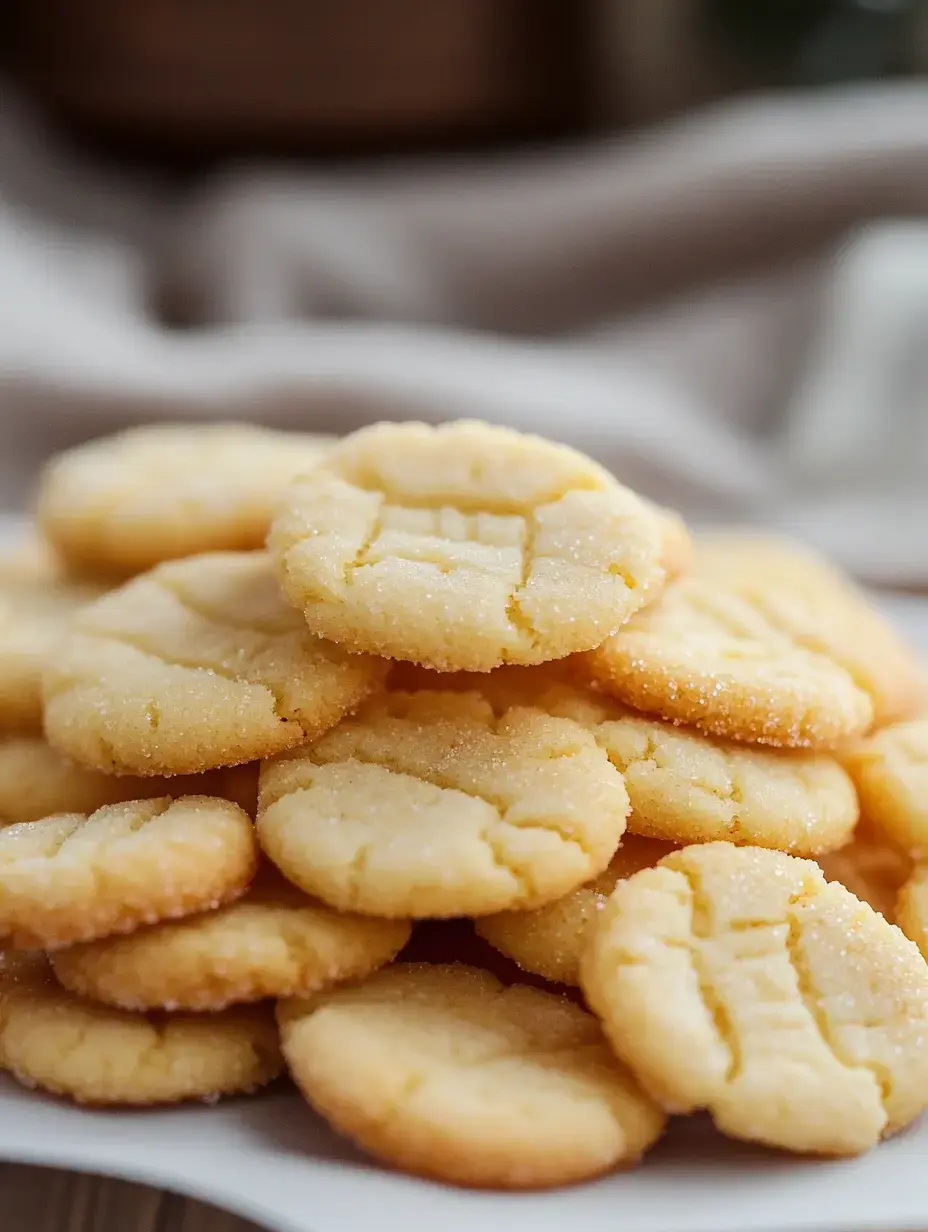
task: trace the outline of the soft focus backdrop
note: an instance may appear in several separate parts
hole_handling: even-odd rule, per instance
[[[590,451],[634,485],[701,522],[756,521],[801,533],[869,581],[911,589],[928,585],[928,123],[926,6],[913,0],[706,3],[610,0],[573,5],[399,0],[299,3],[72,0],[21,0],[5,10],[7,75],[0,111],[0,501],[19,507],[37,465],[53,449],[124,423],[156,417],[251,417],[296,427],[348,429],[375,418],[481,416],[548,434]]]

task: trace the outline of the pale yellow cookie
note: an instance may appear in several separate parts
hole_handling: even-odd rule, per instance
[[[381,971],[359,986],[336,989],[307,1001],[281,1002],[278,1011],[284,1054],[293,1077],[310,1103],[336,1128],[376,1156],[411,1172],[463,1185],[522,1189],[548,1187],[575,1182],[636,1161],[661,1134],[666,1117],[611,1055],[594,1017],[564,998],[522,986],[505,987],[489,973],[472,967],[402,964]]]
[[[912,1121],[928,1104],[928,968],[915,946],[899,930],[837,883],[827,883],[817,864],[775,852],[717,843],[687,847],[618,885],[589,932],[581,966],[582,987],[618,1054],[666,1110],[685,1113],[708,1108],[719,1128],[729,1135],[805,1153],[856,1154]]]
[[[341,914],[306,896],[303,892],[266,870],[244,898],[213,911],[60,950],[52,958],[55,975],[70,991],[131,1010],[219,1010],[232,1003],[282,997],[306,996],[333,984],[366,976],[395,957],[411,937],[409,922]]]
[[[80,764],[110,772],[147,775],[191,773],[270,756],[315,737],[355,707],[385,678],[386,662],[350,653],[311,634],[298,614],[281,599],[266,553],[215,554],[170,562],[134,580],[84,610],[68,638],[53,657],[45,678],[45,727],[50,743]]]
[[[484,914],[515,906],[532,907],[558,898],[605,869],[619,844],[629,807],[623,781],[588,731],[568,719],[554,718],[540,708],[515,707],[498,714],[479,693],[434,692],[383,694],[315,743],[262,766],[257,833],[263,849],[288,878],[338,909],[409,918]]]
[[[891,841],[919,858],[928,858],[928,716],[885,728],[845,750],[845,763],[855,781],[863,812]]]
[[[660,522],[662,547],[661,552],[661,559],[667,582],[674,580],[691,570],[694,557],[694,544],[685,521],[677,511],[666,507],[655,505],[642,498],[645,505],[654,511]]]
[[[51,748],[41,736],[0,736],[0,825],[40,820],[61,813],[91,813],[108,804],[162,796],[208,795],[234,801],[254,818],[257,801],[258,763],[216,770],[202,775],[145,778],[107,775],[79,767]]]
[[[702,578],[720,582],[758,610],[773,625],[799,645],[829,657],[845,669],[861,690],[870,696],[878,726],[912,715],[919,707],[921,687],[915,653],[844,573],[805,547],[785,539],[742,533],[723,533],[701,537],[697,544],[695,570]]]
[[[200,1100],[211,1103],[228,1094],[252,1092],[276,1078],[284,1068],[272,1011],[268,1005],[243,1006],[208,1015],[136,1015],[75,997],[57,984],[41,954],[17,958],[0,973],[0,1063],[24,1086],[44,1089],[85,1104],[138,1106]]]
[[[102,594],[101,588],[93,585],[22,576],[0,579],[0,731],[40,732],[42,723],[41,677],[48,660],[54,654],[72,619],[79,609]]]
[[[897,922],[895,916],[897,895],[912,872],[913,862],[907,854],[887,841],[884,835],[868,822],[862,819],[849,843],[837,851],[816,857],[828,881],[839,881],[858,898],[867,903],[891,922]]]
[[[66,562],[81,571],[123,579],[166,560],[219,550],[246,550],[262,548],[276,500],[293,478],[312,469],[331,447],[332,438],[277,432],[251,424],[147,425],[95,440],[54,457],[43,475],[37,515],[41,529]]]
[[[647,716],[624,707],[574,677],[574,665],[569,661],[527,668],[506,667],[484,675],[461,673],[438,675],[406,664],[392,670],[393,687],[440,687],[462,691],[479,689],[499,714],[513,705],[534,705],[555,716],[571,719],[589,729],[624,778],[632,809],[628,822],[629,832],[681,844],[722,839],[812,855],[840,847],[850,839],[859,813],[856,791],[847,773],[831,754],[769,748],[739,744]]]
[[[435,428],[420,424],[380,424],[345,439],[312,474],[291,486],[275,519],[269,540],[285,595],[302,610],[311,630],[349,647],[418,662],[440,669],[488,670],[504,662],[537,663],[596,646],[657,591],[664,578],[662,525],[658,514],[592,462],[568,448],[487,424],[458,422]]]
[[[637,615],[586,659],[588,670],[601,687],[632,707],[730,739],[787,747],[827,748],[864,731],[873,719],[871,699],[832,658],[804,648],[772,626],[764,615],[723,585],[690,575],[671,585],[656,603]]]
[[[896,921],[904,932],[919,948],[923,955],[928,956],[928,864],[921,864],[916,866],[910,876],[900,888],[895,904]]]
[[[0,935],[17,948],[50,948],[130,930],[141,925],[201,911],[238,897],[253,877],[258,861],[253,822],[240,807],[221,799],[194,796],[136,801],[104,807],[91,815],[66,814],[0,829]]]
[[[675,848],[668,843],[626,834],[619,849],[605,872],[549,905],[530,911],[508,911],[480,918],[475,923],[476,933],[524,970],[555,982],[573,986],[579,984],[579,967],[586,928],[596,917],[618,882],[655,863]]]

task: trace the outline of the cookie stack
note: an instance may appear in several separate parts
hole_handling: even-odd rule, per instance
[[[576,451],[484,423],[378,425],[337,442],[240,427],[143,429],[89,445],[54,460],[40,490],[37,547],[0,563],[0,818],[0,937],[0,1062],[21,1081],[92,1103],[145,1105],[255,1090],[285,1070],[329,1123],[381,1158],[409,1170],[463,1184],[526,1187],[574,1182],[641,1158],[673,1115],[707,1109],[724,1133],[804,1153],[855,1154],[914,1119],[928,1103],[928,940],[928,717],[924,669],[847,580],[825,563],[783,542],[720,535],[694,544],[679,518],[644,501]]]

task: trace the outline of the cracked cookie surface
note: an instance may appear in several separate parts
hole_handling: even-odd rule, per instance
[[[919,859],[928,859],[928,716],[885,728],[852,746],[846,751],[845,762],[856,784],[863,813],[895,843]]]
[[[25,1086],[41,1088],[84,1104],[138,1106],[200,1100],[212,1103],[224,1095],[254,1091],[276,1078],[284,1069],[272,1010],[267,1005],[238,1007],[208,1015],[136,1015],[75,997],[57,984],[41,954],[0,956],[0,1064]]]
[[[804,647],[772,625],[760,611],[721,584],[691,575],[671,585],[654,604],[635,616],[585,660],[589,672],[605,691],[639,710],[734,740],[794,748],[829,748],[864,731],[874,718],[869,696],[855,684],[848,672],[830,657]]]
[[[314,636],[281,597],[266,553],[215,553],[167,563],[130,582],[84,610],[49,665],[44,680],[46,733],[51,744],[80,764],[110,772],[146,775],[193,773],[273,755],[315,737],[355,707],[383,680],[388,665],[369,656],[353,655]]]
[[[817,864],[774,852],[716,843],[686,848],[618,885],[589,933],[581,970],[583,990],[617,1052],[662,1106],[677,1113],[708,1109],[723,1133],[800,1152],[840,1155],[858,1153],[912,1121],[928,1103],[928,968],[915,946],[899,930],[837,883],[827,883]]]
[[[374,919],[334,911],[265,869],[244,898],[212,911],[135,930],[130,934],[72,946],[56,952],[51,958],[57,979],[72,992],[131,1010],[218,1010],[232,1003],[284,997],[304,997],[335,983],[362,978],[393,959],[410,939],[411,926],[407,921]]]
[[[840,847],[849,840],[858,816],[857,796],[848,774],[831,754],[779,749],[740,744],[641,714],[584,685],[569,662],[524,668],[506,667],[484,675],[457,673],[439,677],[420,668],[403,665],[393,670],[393,684],[427,688],[438,679],[443,689],[480,690],[497,712],[514,705],[535,705],[555,716],[571,719],[588,729],[624,778],[631,805],[628,828],[631,833],[682,844],[720,839],[774,848],[802,855],[816,854]]]
[[[284,592],[315,632],[352,648],[418,662],[443,670],[488,670],[504,662],[537,663],[596,646],[659,589],[665,577],[661,552],[679,556],[683,546],[663,537],[660,515],[592,462],[568,448],[486,424],[463,422],[433,428],[423,424],[377,425],[346,438],[311,475],[293,484],[282,503],[268,540]],[[686,531],[673,527],[678,541]]]
[[[556,983],[575,986],[580,982],[580,961],[587,927],[595,920],[618,882],[645,868],[652,866],[675,848],[671,844],[626,833],[619,849],[603,873],[554,902],[534,910],[502,912],[475,920],[476,933],[524,970]]]
[[[383,970],[360,985],[334,990],[307,1001],[281,1002],[278,1012],[284,1052],[290,1071],[309,1102],[338,1129],[378,1157],[409,1171],[464,1185],[525,1189],[577,1182],[638,1159],[660,1135],[666,1118],[610,1053],[595,1018],[563,997],[518,985],[507,988],[487,972],[461,965],[402,964]]]
[[[243,893],[257,867],[257,847],[251,818],[230,801],[202,796],[135,801],[107,806],[90,815],[64,814],[0,829],[0,936],[17,948],[49,948],[130,930],[141,925],[214,907]]]
[[[93,584],[73,582],[52,577],[0,577],[0,731],[37,732],[42,728],[42,673],[50,656],[54,654],[75,614],[102,594],[102,588]]]
[[[68,565],[92,574],[125,578],[169,559],[222,550],[248,550],[262,548],[276,500],[291,481],[317,464],[331,446],[331,438],[284,433],[250,424],[146,425],[93,441],[60,454],[45,468],[37,516],[42,530]]]
[[[338,909],[409,918],[484,914],[514,906],[531,907],[557,898],[605,869],[625,828],[629,800],[621,776],[584,727],[538,708],[514,706],[496,713],[488,700],[477,694],[434,691],[386,693],[316,742],[262,766],[257,829],[262,848],[288,878]]]
[[[827,656],[844,668],[862,691],[870,696],[877,726],[913,715],[924,698],[924,681],[914,652],[844,573],[803,546],[778,537],[731,533],[721,533],[702,537],[696,544],[695,571],[708,581],[718,581],[758,610],[774,627],[808,650]]]

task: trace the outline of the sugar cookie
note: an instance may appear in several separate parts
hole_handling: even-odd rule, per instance
[[[41,678],[48,659],[55,651],[71,620],[80,608],[101,594],[101,588],[95,585],[20,576],[0,580],[0,730],[27,732],[39,732],[42,724]]]
[[[0,583],[11,582],[51,583],[62,580],[64,573],[62,564],[48,543],[31,530],[0,549]]]
[[[842,572],[805,547],[785,539],[750,534],[722,533],[702,537],[697,544],[695,569],[702,578],[720,582],[758,610],[774,626],[799,645],[830,658],[844,668],[862,691],[871,696],[876,724],[881,725],[912,715],[918,708],[922,687],[913,650],[906,645],[893,626],[875,610],[867,598]]]
[[[928,717],[886,727],[846,751],[845,762],[856,784],[863,813],[896,844],[920,858],[928,858]]]
[[[917,866],[899,890],[895,905],[896,921],[905,934],[918,946],[923,955],[928,956],[928,865],[922,864]]]
[[[563,997],[520,986],[504,987],[491,974],[471,967],[404,964],[385,969],[358,986],[336,989],[307,1001],[281,1002],[278,1011],[284,1054],[293,1077],[310,1103],[338,1129],[376,1156],[412,1172],[464,1185],[523,1189],[573,1183],[638,1159],[661,1134],[666,1118],[610,1053],[595,1018]]]
[[[827,883],[817,864],[774,852],[717,843],[688,847],[618,885],[591,929],[581,964],[582,987],[617,1052],[664,1108],[681,1113],[707,1108],[723,1133],[795,1151],[838,1155],[859,1153],[914,1119],[928,1103],[928,968],[915,946],[896,928],[839,884]]]
[[[477,693],[393,692],[374,699],[319,741],[262,766],[257,834],[264,850],[288,878],[338,909],[409,918],[484,914],[514,906],[531,907],[558,898],[605,869],[624,830],[629,801],[621,777],[584,727],[535,708],[516,707],[495,715],[490,703]]]
[[[145,780],[129,777],[118,778],[76,766],[50,747],[42,737],[33,735],[0,737],[0,825],[38,820],[56,813],[71,812],[90,813],[105,805],[145,796]],[[148,780],[156,783],[164,791],[164,780]]]
[[[913,862],[907,854],[887,841],[884,835],[870,823],[862,819],[849,843],[834,852],[819,856],[817,860],[828,880],[839,882],[891,922],[896,922],[895,912],[898,893],[912,872]]]
[[[51,948],[103,936],[217,906],[242,894],[255,872],[257,857],[253,826],[247,814],[229,801],[194,795],[174,801],[167,797],[112,805],[87,815],[65,814],[0,829],[0,935],[17,948]]]
[[[237,1007],[210,1015],[134,1015],[72,996],[57,984],[40,954],[14,960],[13,971],[0,972],[0,1064],[25,1086],[41,1088],[84,1104],[138,1106],[200,1100],[212,1103],[225,1095],[250,1092],[270,1082],[284,1070],[272,1010],[266,1005]]]
[[[728,589],[696,576],[688,576],[670,586],[657,602],[636,616],[585,660],[590,672],[603,688],[634,708],[735,740],[790,747],[828,748],[865,730],[874,716],[871,700],[833,659],[800,646],[771,625],[761,613]]]
[[[316,736],[360,703],[384,677],[388,666],[380,660],[351,654],[310,634],[300,616],[282,601],[266,553],[221,553],[166,563],[86,608],[51,663],[45,679],[45,729],[51,744],[81,764],[110,772],[147,775],[191,773],[270,756]]]
[[[43,476],[37,514],[40,527],[67,563],[81,571],[120,578],[147,570],[162,561],[212,551],[262,548],[274,505],[291,480],[315,466],[331,446],[331,438],[278,432],[252,425],[228,424],[147,425],[92,441],[54,457]]]
[[[440,669],[488,670],[504,662],[537,663],[596,646],[658,590],[664,576],[661,518],[599,467],[571,449],[486,424],[458,422],[435,428],[422,424],[380,424],[345,439],[312,474],[290,487],[268,537],[286,597],[304,612],[311,630],[351,648],[416,661]]]
[[[579,985],[579,967],[585,931],[590,922],[594,920],[618,882],[647,867],[651,866],[675,848],[671,844],[626,834],[618,851],[604,873],[553,903],[532,911],[507,911],[476,920],[476,932],[484,939],[523,969],[554,982],[569,985]]]
[[[366,976],[395,957],[410,938],[411,926],[407,921],[377,919],[334,912],[278,877],[264,873],[245,897],[217,910],[140,929],[129,934],[76,945],[56,952],[51,959],[57,979],[72,992],[131,1010],[218,1010],[232,1003],[282,997],[306,996],[332,984]]]
[[[682,844],[720,839],[812,855],[840,847],[850,839],[859,813],[856,792],[847,773],[831,754],[774,749],[731,742],[632,711],[574,679],[571,661],[526,668],[507,667],[482,675],[459,673],[439,676],[409,665],[396,667],[390,679],[395,687],[429,687],[429,679],[447,690],[479,689],[498,713],[514,705],[534,705],[555,716],[571,719],[589,729],[624,778],[632,809],[627,826],[632,833]]]

